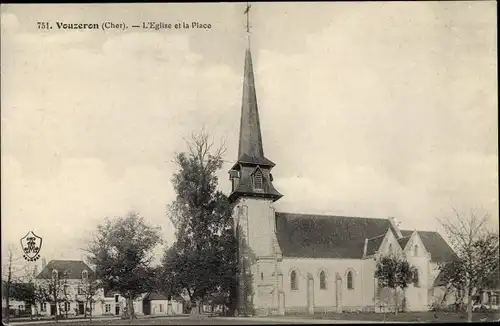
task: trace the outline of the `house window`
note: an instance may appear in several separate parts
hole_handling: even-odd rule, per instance
[[[263,188],[263,178],[262,171],[259,169],[257,169],[254,174],[253,178],[254,184],[254,188],[257,189],[262,190]]]
[[[419,286],[420,288],[419,278],[419,274],[418,270],[415,270],[414,273],[414,278],[413,283],[414,287],[418,288]]]
[[[105,304],[105,311],[106,313],[110,313],[111,311],[111,304]]]
[[[119,299],[119,295],[117,294],[114,295],[115,303],[118,303]]]
[[[163,304],[160,304],[159,307],[159,311],[162,312],[163,312]]]
[[[325,271],[321,271],[320,276],[320,288],[321,290],[325,290],[326,288],[326,275]]]
[[[64,305],[64,311],[70,311],[70,304],[69,302],[65,302]]]
[[[77,290],[78,291],[78,295],[84,295],[85,293],[85,292],[82,287],[79,286]]]
[[[494,295],[493,295],[491,296],[490,297],[490,305],[497,305],[498,301],[498,296]]]
[[[297,275],[296,271],[292,271],[290,275],[291,290],[298,290],[298,284]]]
[[[41,310],[42,312],[46,312],[47,309],[46,304],[45,302],[41,304]]]
[[[414,248],[414,256],[418,256],[418,245],[415,245]]]
[[[88,279],[88,273],[85,269],[83,272],[82,270],[82,278],[84,281]]]
[[[347,289],[351,290],[354,289],[353,282],[353,272],[351,271],[350,270],[347,274]]]

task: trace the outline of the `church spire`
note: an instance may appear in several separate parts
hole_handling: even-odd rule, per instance
[[[248,45],[245,54],[243,89],[241,113],[240,130],[238,160],[249,161],[255,163],[267,165],[274,165],[271,161],[267,160],[264,156],[263,146],[258,109],[252,58],[250,46],[250,30],[249,13],[251,6],[247,4],[245,11],[246,19],[246,29],[248,40]]]
[[[260,122],[258,109],[252,58],[249,37],[250,30],[249,17],[249,11],[251,6],[247,4],[245,12],[246,16],[246,30],[249,42],[245,52],[245,56],[243,86],[239,140],[238,159],[230,172],[230,179],[232,180],[233,188],[230,198],[235,199],[241,196],[253,196],[270,198],[276,200],[283,196],[276,190],[272,184],[272,177],[270,170],[276,165],[264,156],[263,144],[260,126]]]

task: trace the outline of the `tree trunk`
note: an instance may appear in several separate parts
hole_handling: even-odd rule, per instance
[[[395,291],[395,315],[398,315],[398,297],[397,288],[396,286]]]
[[[467,318],[468,322],[472,322],[472,295],[469,291],[467,301]]]
[[[131,320],[136,318],[135,312],[134,311],[133,298],[130,294],[127,301],[128,308],[127,311],[129,315],[129,319]]]

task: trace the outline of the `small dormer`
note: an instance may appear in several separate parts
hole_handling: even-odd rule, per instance
[[[88,279],[88,272],[87,270],[83,270],[82,273],[82,281],[86,282]]]
[[[52,272],[52,277],[55,281],[56,280],[59,278],[59,273],[57,269],[53,269]]]

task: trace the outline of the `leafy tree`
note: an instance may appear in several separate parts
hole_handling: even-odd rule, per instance
[[[392,289],[394,293],[395,313],[397,315],[399,309],[398,300],[398,289],[400,289],[404,292],[407,287],[416,280],[417,271],[415,267],[410,265],[406,259],[391,255],[389,256],[383,256],[378,259],[376,266],[375,277],[378,281],[379,287]]]
[[[205,300],[214,296],[223,297],[225,302],[230,308],[234,306],[234,293],[231,289],[236,286],[236,277],[237,266],[236,245],[232,219],[232,206],[228,200],[227,196],[217,189],[218,181],[216,174],[222,167],[225,149],[223,147],[213,150],[213,144],[206,133],[193,134],[191,140],[188,144],[188,151],[177,154],[175,160],[179,168],[178,172],[173,175],[172,182],[177,195],[175,201],[168,206],[168,214],[176,229],[176,241],[170,248],[166,249],[162,262],[163,270],[162,277],[166,280],[167,290],[173,293],[187,293],[191,302],[196,301],[199,310]]]
[[[150,266],[153,256],[149,253],[155,246],[161,243],[160,228],[149,226],[138,213],[133,212],[123,217],[119,217],[112,221],[108,219],[102,224],[98,226],[94,238],[90,240],[89,245],[86,249],[89,254],[89,261],[96,266],[96,275],[103,283],[104,289],[116,291],[126,298],[127,302],[124,316],[131,319],[136,318],[133,305],[133,301],[141,294],[151,291],[154,286],[155,273]]]
[[[446,277],[456,289],[463,289],[467,298],[467,303],[468,321],[472,321],[472,315],[473,295],[478,293],[485,288],[495,269],[498,265],[499,258],[499,240],[498,231],[493,231],[488,225],[489,217],[489,213],[480,213],[472,208],[467,214],[459,212],[454,208],[452,208],[454,215],[439,220],[445,231],[458,258],[454,266],[459,272],[453,271],[449,267]]]

